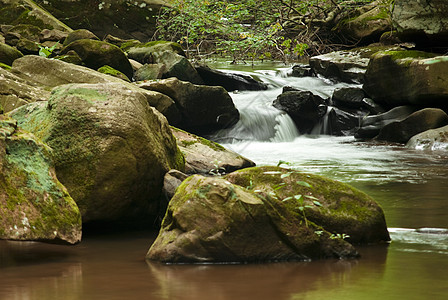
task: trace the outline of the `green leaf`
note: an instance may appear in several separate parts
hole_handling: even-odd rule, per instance
[[[319,201],[315,200],[314,202],[313,200],[313,204],[319,207],[322,207],[322,205]]]
[[[305,195],[306,198],[318,201],[319,199],[313,196],[309,195]]]
[[[289,197],[285,198],[282,200],[283,202],[288,201],[294,198],[292,197]]]
[[[288,177],[293,173],[291,172],[287,173],[285,173],[281,175],[281,177],[282,179]]]
[[[302,181],[297,181],[296,183],[300,185],[305,187],[312,188],[312,187],[309,183]]]
[[[298,200],[302,199],[302,195],[294,195],[294,197],[297,201]]]

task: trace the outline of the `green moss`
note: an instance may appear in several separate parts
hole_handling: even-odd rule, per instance
[[[10,69],[11,71],[12,67],[6,64],[0,62],[0,68],[4,69],[9,71]]]
[[[173,129],[172,130],[181,132],[193,138],[193,140],[185,141],[187,140],[182,140],[181,142],[182,146],[186,147],[199,143],[208,147],[216,151],[227,151],[227,149],[221,145],[217,143],[195,135],[173,126],[169,127]]]
[[[414,50],[405,50],[403,51],[387,51],[379,52],[384,55],[390,56],[392,60],[405,59],[411,58],[414,59],[419,59],[432,58],[438,55],[432,53]]]
[[[109,99],[109,95],[105,94],[93,89],[85,88],[72,88],[68,89],[63,86],[54,89],[51,94],[49,101],[49,106],[54,99],[58,99],[62,94],[65,97],[72,95],[77,97],[77,98],[81,99],[90,103],[94,103],[96,101],[106,101]]]
[[[119,71],[107,65],[103,66],[98,69],[98,72],[116,77],[124,80],[128,82],[131,82],[129,78],[126,75]]]

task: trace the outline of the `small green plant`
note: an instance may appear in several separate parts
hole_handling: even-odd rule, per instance
[[[342,233],[344,234],[340,234],[339,233],[335,234],[331,234],[330,236],[330,239],[340,239],[344,240],[350,237],[350,235],[346,234]]]
[[[209,174],[215,176],[220,176],[225,174],[226,172],[225,168],[224,168],[219,165],[223,162],[216,160],[212,162],[214,166],[209,172]]]
[[[39,49],[39,55],[46,58],[50,57],[53,52],[59,44],[59,42],[57,42],[57,43],[50,47],[45,46],[38,44],[40,43],[35,43],[38,45]]]

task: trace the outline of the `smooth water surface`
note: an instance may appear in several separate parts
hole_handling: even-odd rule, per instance
[[[86,236],[77,246],[68,246],[0,241],[0,300],[27,300],[67,299],[74,300],[153,299],[224,300],[255,299],[259,300],[288,299],[407,299],[448,299],[448,234],[419,233],[417,227],[448,228],[448,153],[426,152],[411,150],[398,146],[358,143],[352,137],[300,136],[284,113],[269,106],[281,90],[284,81],[291,85],[317,90],[322,94],[329,94],[336,87],[323,79],[291,79],[273,76],[272,71],[260,71],[256,74],[272,85],[268,92],[236,93],[232,95],[242,114],[242,124],[214,136],[228,147],[250,158],[260,165],[276,165],[283,160],[283,166],[318,174],[349,183],[371,195],[381,204],[385,212],[392,239],[390,244],[359,247],[361,258],[354,260],[331,260],[307,262],[236,265],[163,265],[145,262],[144,257],[155,237],[156,232],[138,232]]]

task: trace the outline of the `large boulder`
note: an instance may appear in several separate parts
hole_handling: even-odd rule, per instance
[[[63,42],[63,46],[66,46],[78,40],[87,39],[95,40],[99,41],[100,40],[95,34],[90,31],[86,29],[77,29],[67,34],[67,36],[64,40]]]
[[[425,131],[448,125],[448,115],[443,110],[434,108],[426,108],[413,113],[401,121],[392,122],[384,126],[380,131],[378,135],[374,139],[392,142],[403,143],[407,143],[411,137]]]
[[[77,40],[69,44],[62,49],[60,54],[62,55],[66,54],[70,51],[76,52],[79,56],[84,64],[88,67],[96,70],[103,66],[107,65],[125,74],[129,79],[133,78],[133,70],[131,65],[124,52],[116,46],[105,42],[89,39],[80,39],[82,40]]]
[[[418,109],[412,106],[400,106],[392,109],[386,112],[380,114],[368,116],[364,118],[360,121],[360,125],[355,134],[355,138],[366,139],[373,138],[378,135],[381,129],[388,124],[395,122],[399,122],[403,120],[413,113]]]
[[[448,125],[443,127],[429,130],[423,132],[414,136],[407,142],[406,147],[413,149],[420,150],[441,150],[448,151]]]
[[[125,39],[137,39],[143,41],[151,40],[156,28],[156,19],[159,14],[159,9],[167,3],[163,0],[108,0],[104,1],[92,0],[33,0],[39,5],[72,28],[84,28],[89,30],[99,37],[104,37],[109,34]]]
[[[0,0],[1,7],[0,10],[0,24],[9,24],[13,25],[26,24],[34,25],[42,29],[56,29],[67,32],[71,32],[71,28],[66,25],[35,3],[38,1],[24,0]]]
[[[185,158],[185,172],[188,174],[211,174],[215,175],[220,174],[229,173],[239,169],[255,166],[255,163],[248,159],[236,153],[225,148],[219,144],[214,142],[176,128],[172,127],[172,131],[178,146]]]
[[[379,51],[391,48],[390,46],[377,46],[373,47],[363,47],[345,51],[338,51],[311,57],[309,63],[313,71],[318,74],[336,81],[339,81],[351,83],[363,83],[364,79],[364,74],[366,71],[371,56],[375,53]]]
[[[448,40],[448,17],[447,13],[448,9],[448,3],[443,0],[422,1],[404,0],[395,0],[393,9],[392,18],[395,27],[401,39],[418,43],[419,46],[427,47],[428,46],[439,46],[446,47]]]
[[[37,240],[63,242],[74,244],[81,240],[81,215],[78,208],[66,188],[57,180],[52,157],[52,150],[33,135],[17,127],[16,121],[8,117],[0,115],[0,239],[19,240]]]
[[[239,119],[239,113],[234,104],[230,96],[224,88],[217,86],[213,87],[193,84],[189,82],[181,81],[176,78],[169,78],[169,79],[140,83],[138,86],[144,89],[158,92],[166,95],[173,99],[177,108],[181,114],[182,118],[177,127],[187,131],[199,134],[204,134],[211,133],[219,129],[230,127],[236,123]]]
[[[294,121],[298,129],[301,134],[309,133],[326,113],[327,111],[327,104],[325,100],[309,91],[294,90],[289,88],[284,88],[283,93],[278,96],[276,100],[274,100],[273,105],[275,107],[286,112]]]
[[[48,102],[42,102],[25,105],[9,114],[18,121],[19,126],[32,132],[53,148],[58,177],[67,188],[79,207],[85,222],[96,221],[137,220],[136,216],[146,216],[157,213],[157,208],[162,189],[163,176],[170,169],[183,169],[184,159],[178,148],[165,118],[149,105],[145,94],[113,82],[96,84],[71,84],[60,86],[54,89]]]
[[[0,43],[0,63],[3,63],[10,66],[12,65],[13,61],[23,56],[23,55],[19,50],[4,43]]]
[[[4,69],[0,68],[0,105],[2,106],[5,113],[28,103],[38,101],[43,101],[47,100],[50,93],[49,91],[19,77],[11,72]]]
[[[353,247],[342,239],[331,239],[330,234],[312,223],[305,223],[301,215],[289,210],[286,204],[269,197],[259,197],[253,192],[220,178],[209,178],[198,175],[194,175],[186,179],[178,188],[176,193],[170,202],[158,236],[148,252],[146,258],[152,260],[168,263],[196,263],[249,262],[295,260],[305,260],[330,257],[342,258],[349,257],[355,257],[357,254]]]
[[[446,105],[448,96],[448,86],[446,83],[448,80],[448,56],[436,56],[435,54],[412,50],[414,51],[385,51],[379,52],[372,57],[365,75],[364,90],[374,101],[394,107],[395,106],[412,104],[427,107],[431,105],[437,106]]]

